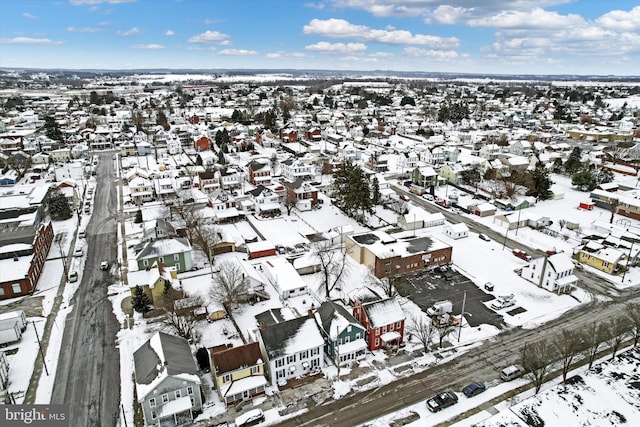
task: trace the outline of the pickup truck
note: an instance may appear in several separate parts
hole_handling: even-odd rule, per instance
[[[518,249],[513,249],[512,252],[515,256],[524,260],[528,262],[531,261],[532,257],[525,252]]]
[[[457,403],[458,401],[456,394],[450,391],[446,391],[430,397],[426,402],[429,411],[433,412],[437,412],[443,409],[451,406]]]

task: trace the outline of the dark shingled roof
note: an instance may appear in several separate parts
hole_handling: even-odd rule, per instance
[[[159,365],[165,367],[169,376],[178,375],[183,373],[197,375],[197,368],[195,363],[187,340],[183,338],[160,332],[158,332],[159,340],[162,354],[158,354],[151,344],[151,341],[155,336],[146,342],[133,353],[136,382],[140,384],[149,384],[163,371],[158,369]]]
[[[271,359],[284,355],[287,344],[290,338],[294,337],[303,324],[309,321],[315,322],[314,319],[307,317],[301,317],[279,323],[270,327],[259,330],[267,352],[267,357]]]
[[[317,311],[319,315],[322,329],[328,334],[330,333],[332,322],[340,317],[344,318],[348,323],[359,324],[355,317],[340,304],[333,301],[325,301],[320,306]]]
[[[229,348],[225,350],[216,352],[211,355],[216,371],[217,375],[219,375],[234,371],[241,368],[255,366],[258,364],[258,360],[262,360],[262,356],[258,342],[252,342],[242,346]]]

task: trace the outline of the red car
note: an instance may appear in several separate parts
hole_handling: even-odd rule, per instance
[[[528,262],[532,259],[530,255],[529,255],[525,252],[518,249],[513,249],[512,251],[513,255],[514,255]]]

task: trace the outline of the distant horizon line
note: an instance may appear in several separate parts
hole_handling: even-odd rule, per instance
[[[259,73],[264,74],[290,73],[303,74],[309,73],[336,74],[376,74],[388,77],[394,75],[448,76],[503,77],[532,78],[536,79],[547,78],[577,79],[582,78],[591,80],[595,78],[640,80],[640,75],[594,74],[578,74],[566,73],[562,74],[554,73],[547,74],[533,73],[483,73],[440,71],[412,71],[390,70],[345,70],[323,69],[281,68],[164,68],[158,67],[136,68],[93,68],[33,67],[0,67],[0,71],[33,71],[66,72],[111,73],[139,73],[143,72],[152,73],[188,73],[192,72],[203,73],[245,73],[250,72],[255,74]]]

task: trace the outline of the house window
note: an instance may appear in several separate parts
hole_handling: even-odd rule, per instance
[[[316,348],[311,349],[311,356],[314,356],[319,354],[319,348],[316,347]]]
[[[376,337],[375,342],[374,346],[377,348],[378,346],[379,348],[380,342],[379,338],[377,338]]]
[[[0,296],[6,295],[5,294],[5,292],[4,287],[0,286]]]
[[[295,363],[296,359],[295,355],[290,355],[292,356],[287,356],[287,364]]]
[[[251,373],[252,375],[255,374],[259,374],[260,370],[261,369],[257,366],[253,366],[251,369]]]
[[[230,382],[231,380],[231,375],[227,374],[228,375],[224,375],[223,380],[224,383]]]
[[[278,379],[287,377],[286,376],[286,372],[283,368],[283,370],[280,370],[276,371],[276,376]]]
[[[356,333],[355,337],[356,341],[358,339],[360,339],[360,333],[358,333],[360,332]]]
[[[148,267],[149,265],[149,261],[145,259],[144,261],[143,259],[143,266]]]
[[[396,324],[396,325],[395,329],[398,330],[402,329],[401,328],[401,321],[398,321]]]
[[[190,399],[192,408],[194,405],[195,407],[195,399],[192,397]]]
[[[159,257],[158,260],[160,263],[164,263],[164,257]]]
[[[152,409],[151,413],[151,417],[152,419],[156,419],[157,417],[156,411],[153,411]]]
[[[163,403],[167,403],[169,400],[168,394],[163,394],[162,397],[162,401]]]
[[[23,292],[22,291],[20,284],[21,283],[15,283],[13,284],[12,285],[12,291],[14,294],[19,293]]]
[[[175,267],[178,272],[181,268],[181,264],[179,263],[175,263]]]
[[[187,393],[190,395],[194,394],[193,393],[193,388],[192,386],[188,386],[187,389]]]
[[[179,399],[181,396],[181,390],[177,390],[176,389],[175,394],[176,399]]]
[[[174,257],[174,261],[179,261],[180,257],[179,254],[174,254],[173,259]]]
[[[284,359],[282,358],[275,360],[275,364],[276,368],[279,368],[284,366]]]
[[[300,353],[300,360],[305,359],[307,359],[309,357],[309,353],[308,351],[304,351]]]
[[[150,400],[149,398],[149,406],[151,407],[155,407],[156,405],[156,400],[155,398],[151,398]]]

